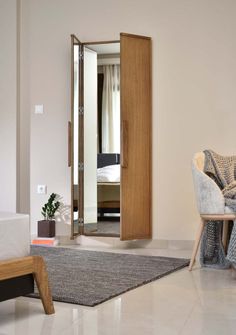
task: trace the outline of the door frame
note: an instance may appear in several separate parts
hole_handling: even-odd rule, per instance
[[[69,141],[69,152],[68,159],[69,157],[68,165],[71,166],[71,235],[70,237],[72,240],[78,236],[83,234],[83,224],[84,217],[83,196],[84,180],[83,163],[83,158],[84,154],[83,149],[83,137],[84,127],[83,110],[84,102],[83,85],[82,85],[84,73],[83,54],[83,45],[80,41],[76,36],[72,34],[71,37],[71,122],[69,122],[68,129],[69,133],[68,137]],[[78,51],[78,60],[79,62],[78,67],[79,71],[78,102],[78,122],[79,128],[78,161],[79,166],[78,169],[78,198],[75,202],[77,203],[78,213],[78,232],[75,232],[74,227],[74,48],[75,44],[79,46]],[[82,107],[82,113],[79,112]]]

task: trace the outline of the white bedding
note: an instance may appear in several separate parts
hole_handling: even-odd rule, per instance
[[[0,212],[0,261],[18,257],[28,256],[30,252],[30,239],[29,220],[29,216],[24,214],[16,214],[10,213]]]
[[[120,182],[120,165],[118,164],[114,165],[112,165],[106,166],[102,168],[98,168],[97,171],[97,182],[100,183],[107,183],[105,182],[115,183]]]

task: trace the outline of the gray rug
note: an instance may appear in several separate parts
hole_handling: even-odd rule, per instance
[[[165,257],[144,256],[82,250],[78,250],[66,248],[59,248],[35,246],[31,246],[31,254],[43,256],[47,264],[50,284],[52,292],[53,300],[58,301],[83,305],[88,306],[94,306],[130,290],[160,278],[188,265],[190,260]],[[38,297],[37,293],[30,296]]]

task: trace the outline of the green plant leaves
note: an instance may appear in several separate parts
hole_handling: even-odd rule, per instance
[[[41,214],[42,214],[45,220],[50,220],[54,219],[55,215],[55,212],[59,209],[60,205],[60,202],[56,200],[58,196],[57,194],[53,193],[52,193],[49,198],[48,201],[42,208]]]

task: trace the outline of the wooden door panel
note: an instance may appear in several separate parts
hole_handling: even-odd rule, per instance
[[[122,146],[121,158],[121,240],[141,239],[151,238],[151,153],[151,38],[121,33],[121,148]]]

